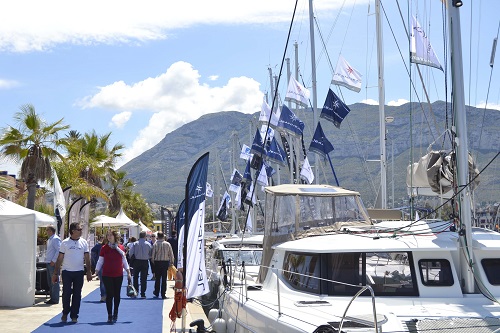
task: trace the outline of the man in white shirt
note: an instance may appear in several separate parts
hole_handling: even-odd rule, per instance
[[[58,257],[61,244],[61,240],[57,234],[54,226],[51,225],[46,227],[46,232],[49,237],[47,241],[46,259],[47,267],[48,282],[50,286],[50,300],[46,301],[45,304],[59,304],[60,286],[58,281],[54,282],[52,280],[52,275],[54,274],[55,266]]]
[[[62,269],[62,277],[63,289],[62,302],[63,308],[61,322],[66,322],[69,313],[73,323],[77,323],[81,300],[81,293],[84,281],[84,261],[87,267],[87,281],[90,282],[92,278],[89,249],[86,239],[81,238],[82,228],[80,224],[75,222],[70,224],[69,229],[70,236],[62,241],[58,258],[56,262],[55,272],[52,277],[52,281],[55,282],[59,280],[59,274]]]

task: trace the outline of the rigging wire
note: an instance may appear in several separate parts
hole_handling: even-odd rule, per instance
[[[483,109],[483,113],[482,122],[480,127],[478,143],[477,142],[477,147],[479,150],[481,141],[484,126],[486,111],[488,103],[489,95],[491,86],[491,82],[494,66],[494,62],[496,47],[499,35],[500,29],[500,20],[499,23],[497,31],[497,35],[493,42],[492,49],[492,51],[490,59],[490,68],[491,66],[490,73],[488,87],[486,96],[486,100],[485,105]]]

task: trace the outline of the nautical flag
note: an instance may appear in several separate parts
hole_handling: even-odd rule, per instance
[[[266,173],[268,178],[272,177],[276,172],[272,167],[272,166],[265,161],[263,163],[264,167],[265,165]]]
[[[79,221],[82,225],[82,230],[81,237],[85,239],[87,239],[87,238],[89,234],[89,225],[90,207],[90,203],[86,202],[83,207],[80,208],[80,217]]]
[[[275,132],[273,128],[269,127],[266,125],[262,125],[260,131],[261,137],[263,141],[265,137],[265,139],[267,143],[265,146],[266,150],[267,149],[270,142],[274,137],[274,132]],[[267,136],[266,133],[266,129],[267,131]]]
[[[222,221],[225,221],[227,218],[227,211],[228,209],[227,198],[224,197],[217,213],[217,218]]]
[[[243,179],[247,180],[245,181],[251,183],[253,179],[252,180],[251,171],[250,161],[248,161],[243,175]]]
[[[236,209],[240,209],[241,207],[241,202],[242,190],[242,186],[238,186],[235,197],[234,201],[234,206]]]
[[[291,101],[296,103],[302,106],[307,107],[309,106],[309,99],[310,93],[308,89],[307,89],[298,82],[295,78],[291,77],[290,80],[285,98],[285,101]]]
[[[254,140],[252,144],[251,151],[252,152],[256,154],[260,154],[265,155],[266,153],[263,143],[263,142],[259,129],[257,129],[256,134],[254,138]]]
[[[239,188],[243,177],[236,168],[235,170],[234,168],[233,173],[231,179],[231,183],[229,189],[229,191],[236,192],[238,191],[238,186]]]
[[[286,153],[277,142],[275,137],[273,137],[273,138],[266,154],[269,159],[281,165],[286,165]]]
[[[248,193],[246,194],[245,201],[248,205],[252,206],[257,203],[256,198],[256,194],[255,192],[253,183],[250,183],[250,187]]]
[[[185,200],[183,200],[179,206],[179,208],[177,212],[175,220],[176,224],[176,229],[178,232],[178,243],[177,264],[177,268],[181,268],[183,267],[184,259],[183,261],[184,256],[183,252],[184,238],[185,213]]]
[[[209,157],[208,151],[196,161],[191,170],[186,185],[186,195],[185,199],[186,203],[186,213],[185,244],[186,254],[184,268],[184,279],[187,290],[186,298],[191,298],[204,295],[209,292],[209,289],[205,266],[204,226],[205,208],[205,198]]]
[[[333,84],[346,87],[346,88],[356,92],[359,92],[361,89],[362,80],[361,79],[361,74],[355,69],[340,55],[337,64],[336,69],[331,82]]]
[[[329,89],[320,117],[332,122],[337,128],[340,128],[340,124],[350,111],[350,110],[335,94],[331,89]]]
[[[253,231],[253,224],[251,216],[253,211],[249,209],[248,215],[246,223],[245,230],[246,231],[250,233],[254,232]]]
[[[257,177],[257,183],[263,186],[268,186],[268,178],[266,170],[265,164],[263,163],[261,168]]]
[[[206,186],[206,197],[213,197],[213,192],[212,187],[207,181]]]
[[[325,158],[328,153],[334,150],[333,146],[326,137],[323,131],[321,124],[320,125],[319,121],[315,132],[309,147],[309,151],[314,152]]]
[[[240,154],[240,158],[246,160],[252,159],[251,158],[252,154],[251,153],[251,148],[248,146],[244,144],[243,143],[242,148]]]
[[[427,36],[414,16],[412,16],[411,44],[410,60],[411,62],[437,68],[443,71],[443,69],[437,57]]]
[[[288,132],[295,135],[302,135],[304,128],[304,123],[285,105],[283,105],[281,114],[280,119],[278,123],[278,127],[280,127],[284,129]]]
[[[270,124],[276,127],[279,119],[279,114],[272,112],[270,107],[264,99],[263,101],[259,118],[259,121],[262,121],[266,123],[269,121],[270,114],[271,116]]]
[[[306,180],[311,185],[314,179],[314,175],[311,167],[308,161],[307,155],[304,159],[304,162],[301,169],[300,176],[301,178]]]

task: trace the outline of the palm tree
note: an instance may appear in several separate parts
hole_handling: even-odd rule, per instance
[[[110,173],[109,182],[111,187],[108,192],[110,199],[108,207],[111,214],[114,214],[118,212],[121,206],[122,196],[126,201],[130,197],[131,191],[134,185],[133,181],[126,178],[126,171],[114,171]]]
[[[50,162],[58,159],[64,160],[63,156],[57,151],[58,147],[65,143],[66,139],[57,137],[60,131],[68,129],[70,125],[62,125],[63,118],[53,123],[48,123],[37,114],[33,105],[27,104],[20,107],[20,111],[15,114],[14,118],[18,124],[18,128],[11,126],[3,130],[2,136],[0,139],[0,150],[2,155],[17,162],[22,162],[20,172],[20,176],[26,183],[28,194],[26,207],[30,209],[34,209],[38,182],[48,180],[51,176],[51,167]]]

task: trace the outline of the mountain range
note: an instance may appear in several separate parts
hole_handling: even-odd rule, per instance
[[[247,114],[235,111],[224,111],[205,115],[169,133],[157,144],[121,167],[136,184],[135,190],[143,195],[147,201],[165,205],[179,204],[184,198],[186,179],[193,164],[203,153],[210,152],[208,182],[212,184],[215,193],[223,194],[229,183],[233,167],[244,173],[246,162],[238,157],[242,145],[251,146],[257,128],[264,124],[258,121],[259,113]],[[441,101],[430,104],[410,103],[399,106],[385,106],[386,119],[394,120],[386,125],[388,204],[392,208],[392,197],[396,206],[404,205],[407,198],[406,189],[406,171],[413,155],[413,161],[426,154],[430,146],[435,150],[451,148],[450,133],[453,129],[451,105]],[[378,106],[358,103],[349,106],[350,112],[338,129],[325,119],[319,118],[325,134],[335,149],[329,154],[340,186],[360,192],[367,208],[373,206],[378,192],[380,180],[380,162],[369,161],[379,159],[379,117]],[[467,107],[469,149],[475,158],[480,171],[500,152],[500,111]],[[481,173],[476,202],[500,200],[500,162],[497,158]],[[313,164],[320,164],[319,171],[314,172],[320,183],[336,184],[329,163],[313,153],[307,153]],[[307,109],[297,111],[295,115],[305,123],[304,144],[307,150],[314,132],[312,111]],[[290,176],[287,167],[280,167],[280,183],[290,182]],[[276,185],[279,181],[275,173],[272,180]],[[259,190],[257,196],[263,196]]]

